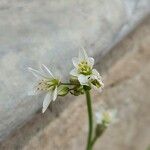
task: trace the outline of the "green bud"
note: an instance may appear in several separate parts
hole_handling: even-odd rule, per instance
[[[79,85],[77,86],[75,86],[71,92],[72,95],[76,96],[84,94],[84,91],[83,86]]]
[[[101,124],[97,124],[95,131],[96,136],[99,137],[103,134],[107,127],[105,125]]]
[[[75,84],[80,84],[77,77],[71,76],[70,81],[70,83]]]
[[[70,89],[66,86],[60,86],[58,92],[59,97],[60,96],[64,96],[68,94],[69,90]]]

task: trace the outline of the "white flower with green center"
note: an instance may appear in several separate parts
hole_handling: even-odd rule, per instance
[[[116,110],[109,110],[101,109],[98,113],[97,111],[95,115],[96,119],[96,123],[103,126],[107,127],[116,120],[116,116],[117,112]]]
[[[57,97],[58,93],[58,88],[60,84],[60,80],[59,78],[54,76],[50,70],[44,65],[41,66],[41,71],[36,70],[31,68],[28,68],[38,80],[34,88],[34,90],[33,94],[37,94],[43,92],[41,93],[46,93],[46,95],[44,99],[43,104],[42,113],[44,113],[48,107],[50,103],[52,100],[55,101]]]
[[[94,61],[95,60],[91,57],[88,57],[88,56],[85,50],[83,48],[80,52],[79,50],[79,54],[78,58],[76,57],[72,59],[73,64],[75,68],[72,71],[71,69],[70,75],[74,76],[75,78],[76,76],[81,85],[93,86],[97,88],[100,88],[101,89],[104,85],[102,81],[102,79],[100,75],[96,69],[93,69]]]

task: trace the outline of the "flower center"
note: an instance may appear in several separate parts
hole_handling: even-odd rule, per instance
[[[42,91],[47,91],[52,90],[61,83],[60,82],[58,79],[43,79],[45,80],[41,80],[38,84],[37,86],[37,90]]]
[[[103,123],[107,124],[111,123],[111,117],[109,113],[108,112],[104,112],[103,114],[104,120],[103,118]]]
[[[89,66],[87,61],[81,61],[78,65],[78,72],[84,75],[88,75],[92,74],[92,70],[91,66]]]

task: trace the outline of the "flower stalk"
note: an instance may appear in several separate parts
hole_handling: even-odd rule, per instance
[[[78,85],[80,84],[70,83],[59,83],[62,85]]]
[[[92,145],[91,144],[93,132],[93,116],[92,107],[91,98],[90,91],[89,90],[85,88],[85,90],[87,105],[88,116],[89,122],[89,129],[88,133],[87,146],[86,150],[92,150]]]
[[[93,147],[98,138],[96,135],[91,142],[91,149]]]

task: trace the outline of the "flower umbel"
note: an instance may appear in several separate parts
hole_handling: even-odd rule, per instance
[[[42,113],[44,113],[48,107],[50,103],[52,100],[55,101],[57,97],[58,92],[58,88],[60,84],[60,79],[59,79],[53,75],[51,71],[44,65],[41,66],[41,71],[36,70],[31,68],[28,68],[38,80],[38,81],[35,87],[33,88],[35,88],[34,93],[37,94],[42,92],[47,94],[46,95],[44,99],[43,104]]]
[[[75,96],[78,96],[84,94],[86,95],[87,106],[88,118],[89,129],[88,134],[86,150],[92,150],[93,147],[98,138],[102,135],[109,125],[113,123],[115,119],[116,114],[116,110],[107,110],[103,108],[98,112],[95,114],[96,120],[96,124],[94,127],[93,119],[92,98],[90,92],[93,88],[100,90],[104,87],[104,85],[102,81],[102,78],[97,70],[93,68],[94,64],[94,59],[91,57],[89,57],[84,49],[83,49],[79,51],[79,53],[78,57],[73,58],[72,61],[75,68],[70,72],[71,76],[69,80],[64,82],[60,81],[60,77],[57,76],[52,73],[45,65],[41,65],[40,71],[30,68],[29,69],[33,74],[36,77],[37,81],[34,87],[34,90],[29,92],[30,95],[41,93],[45,93],[45,97],[43,103],[42,113],[44,113],[48,107],[51,102],[56,100],[57,96],[65,96],[69,93]],[[58,71],[56,70],[55,74]]]
[[[96,69],[93,69],[94,61],[95,60],[91,57],[88,57],[88,56],[85,50],[83,48],[80,52],[79,50],[79,54],[78,58],[76,57],[72,59],[73,64],[75,68],[69,73],[74,77],[76,77],[81,85],[91,86],[89,87],[94,86],[95,88],[99,88],[101,89],[104,85],[102,81],[102,79],[100,75]]]

